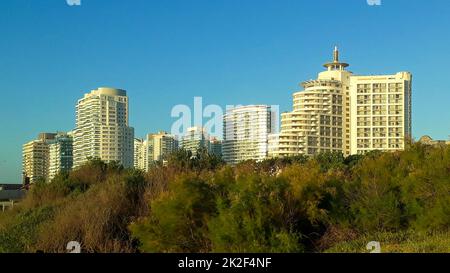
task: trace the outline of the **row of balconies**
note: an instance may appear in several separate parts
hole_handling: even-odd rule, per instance
[[[389,99],[388,101],[384,100],[373,100],[367,99],[365,100],[357,100],[357,104],[360,105],[364,105],[379,104],[383,105],[384,104],[403,104],[403,100],[401,99]]]
[[[387,91],[390,92],[403,92],[403,86],[398,86],[400,87],[394,86],[388,88],[384,87],[373,87],[375,88],[367,87],[357,87],[357,93],[386,93]]]
[[[366,138],[379,137],[384,138],[388,137],[393,138],[401,138],[402,136],[402,134],[400,133],[372,133],[374,134],[366,133],[358,133],[357,136],[359,138]]]

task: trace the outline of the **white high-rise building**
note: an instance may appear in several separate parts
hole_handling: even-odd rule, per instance
[[[134,163],[133,152],[134,154],[134,129],[130,127],[128,122],[129,118],[128,98],[125,90],[109,88],[100,88],[90,92],[78,101],[76,108],[76,127],[74,131],[74,167],[78,167],[84,164],[91,158],[97,158],[107,162],[111,162],[115,161],[121,164],[125,167],[133,167]]]
[[[281,131],[279,134],[270,136],[270,156],[274,157],[281,156],[289,156],[301,154],[311,155],[323,152],[344,152],[345,146],[348,140],[350,131],[347,119],[347,115],[349,108],[348,102],[349,90],[348,84],[351,73],[345,70],[348,64],[339,62],[339,52],[335,49],[333,62],[323,65],[328,69],[320,73],[317,80],[310,80],[300,84],[305,90],[294,93],[293,98],[293,112],[283,113],[281,117]]]
[[[266,105],[249,105],[230,109],[224,116],[223,120],[224,134],[224,139],[222,143],[222,150],[223,158],[227,163],[234,164],[247,160],[252,160],[261,161],[268,157],[268,135],[273,132],[274,128],[271,107]]]
[[[144,159],[146,155],[146,153],[144,153],[144,141],[143,139],[135,138],[134,141],[134,168],[136,169],[145,170],[145,163]]]
[[[356,76],[345,69],[350,65],[339,61],[339,52],[336,47],[333,55],[333,61],[324,65],[327,70],[320,73],[317,79],[302,83],[303,91],[293,93],[293,111],[281,115],[281,133],[269,136],[269,154],[273,157],[282,157],[302,154],[307,155],[313,155],[324,152],[341,152],[345,155],[358,154],[374,150],[381,150],[388,151],[404,149],[405,145],[405,138],[411,137],[411,74],[407,72],[401,72],[394,75],[370,76]]]
[[[199,126],[197,126],[193,127],[187,128],[187,132],[182,136],[180,144],[181,148],[187,151],[188,151],[192,152],[193,156],[197,154],[198,150],[203,149],[204,149],[208,151],[210,150],[209,143],[210,138],[209,135],[203,127]]]

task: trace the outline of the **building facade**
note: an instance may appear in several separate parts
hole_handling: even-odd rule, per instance
[[[48,180],[51,181],[58,173],[62,172],[66,172],[71,170],[73,166],[73,140],[71,132],[67,133],[59,132],[55,137],[55,139],[49,145],[49,165]]]
[[[169,134],[166,132],[161,132],[157,133],[148,135],[148,142],[152,143],[153,148],[150,154],[150,158],[154,161],[159,161],[161,162],[165,160],[168,155],[174,152],[178,149],[178,141],[174,135]]]
[[[219,157],[222,158],[222,141],[215,137],[211,137],[209,141],[209,151],[210,153]]]
[[[353,154],[361,154],[373,150],[391,151],[405,149],[405,139],[411,136],[411,87],[412,75],[407,72],[401,72],[394,75],[372,76],[355,76],[352,72],[345,70],[349,65],[339,60],[339,52],[336,47],[333,53],[333,61],[325,64],[326,71],[321,72],[316,80],[307,81],[302,83],[303,90],[293,94],[293,111],[281,115],[281,133],[269,136],[269,157],[284,157],[298,155],[313,155],[325,152],[340,152],[347,156]]]
[[[317,79],[308,81],[302,83],[303,91],[294,93],[293,98],[293,111],[281,114],[281,130],[279,134],[270,136],[270,157],[282,157],[300,155],[311,155],[324,152],[340,152],[345,153],[346,147],[349,142],[350,129],[348,113],[349,113],[349,80],[352,73],[345,70],[348,65],[339,61],[339,51],[335,48],[333,61],[324,65],[327,70],[320,73]]]
[[[186,134],[181,137],[180,146],[184,150],[192,152],[193,156],[194,154],[195,156],[200,149],[210,150],[209,141],[209,135],[203,127],[197,126],[196,127],[192,127],[188,128]]]
[[[303,149],[304,148],[303,141],[304,139],[297,133],[293,133],[282,132],[274,134],[269,134],[268,139],[268,157],[287,157],[296,156],[302,154],[304,154]]]
[[[109,88],[100,88],[90,92],[78,101],[76,108],[76,127],[74,131],[74,167],[78,167],[86,163],[89,159],[96,158],[100,159],[106,162],[111,162],[115,161],[121,164],[125,167],[134,167],[134,129],[129,126],[129,109],[128,98],[125,90]]]
[[[435,140],[429,136],[427,135],[425,135],[420,138],[418,142],[424,145],[426,145],[438,147],[442,147],[448,145],[450,145],[450,140]]]
[[[273,123],[271,107],[266,105],[251,105],[249,106],[245,106],[233,108],[227,111],[223,118],[224,138],[222,145],[222,149],[223,159],[230,164],[236,164],[242,161],[249,160],[254,160],[261,161],[268,157],[268,138],[269,134],[273,133],[274,124]]]
[[[50,133],[41,133],[36,140],[31,141],[23,145],[22,154],[22,160],[23,180],[24,185],[33,184],[39,181],[48,179],[49,173],[49,144],[53,142],[55,138],[56,134]]]
[[[145,154],[143,150],[144,148],[144,139],[134,138],[134,168],[136,169],[145,170],[144,159]]]
[[[355,76],[351,77],[351,137],[351,154],[363,154],[369,151],[375,150],[392,151],[405,149],[406,141],[412,136],[411,113],[411,93],[412,75],[407,72],[400,72],[394,75],[370,76]]]
[[[158,162],[164,163],[167,156],[174,152],[178,149],[178,142],[175,136],[171,135],[166,132],[159,132],[154,134],[148,134],[145,140],[139,139],[135,139],[135,147],[134,152],[135,164],[134,162],[135,167],[142,170],[147,171],[151,168],[151,166]]]

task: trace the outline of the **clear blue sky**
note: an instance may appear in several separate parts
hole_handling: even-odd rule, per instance
[[[85,93],[100,86],[110,86],[126,89],[130,98],[130,124],[135,128],[137,137],[156,130],[169,130],[174,119],[169,116],[174,104],[193,104],[193,96],[202,96],[205,104],[280,104],[282,112],[290,110],[292,105],[291,94],[299,89],[298,83],[315,77],[322,69],[321,65],[330,59],[333,45],[340,45],[342,59],[351,64],[350,70],[358,74],[378,74],[409,70],[414,74],[413,99],[413,133],[416,138],[426,134],[439,139],[446,139],[450,133],[450,15],[450,0],[383,0],[381,7],[368,6],[365,0],[224,0],[83,0],[80,7],[69,7],[64,0],[1,0],[0,5],[0,79],[1,83],[0,130],[0,182],[20,182],[21,164],[21,145],[33,139],[41,131],[73,130],[75,119],[75,102]]]

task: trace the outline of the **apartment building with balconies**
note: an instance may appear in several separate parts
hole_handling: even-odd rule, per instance
[[[97,158],[107,162],[117,162],[125,167],[133,167],[134,163],[134,129],[130,127],[128,121],[129,117],[128,98],[125,90],[103,87],[85,94],[83,98],[79,100],[76,106],[76,127],[74,131],[74,167],[78,167],[84,164],[90,159]]]
[[[271,106],[263,105],[250,105],[248,106],[242,106],[229,109],[223,118],[224,138],[222,146],[223,159],[230,164],[236,164],[243,161],[250,160],[262,161],[268,156],[269,135],[274,133],[275,125]]]
[[[408,72],[402,72],[392,75],[364,76],[355,75],[346,69],[349,65],[339,60],[339,52],[336,46],[333,55],[333,61],[324,65],[326,71],[321,72],[316,80],[305,81],[301,85],[303,90],[293,94],[293,111],[281,114],[281,133],[269,136],[269,157],[283,157],[301,154],[310,155],[326,152],[341,152],[347,156],[353,154],[361,154],[374,150],[392,151],[404,149],[407,139],[411,137],[411,111],[412,75]]]

